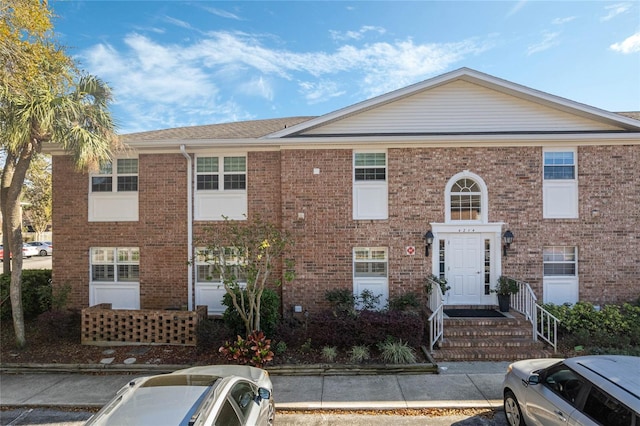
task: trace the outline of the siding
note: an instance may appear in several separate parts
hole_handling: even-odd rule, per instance
[[[459,80],[441,86],[426,90],[385,105],[304,132],[305,135],[330,134],[395,133],[499,132],[620,130],[620,128],[606,125],[536,103],[512,96],[471,83]]]

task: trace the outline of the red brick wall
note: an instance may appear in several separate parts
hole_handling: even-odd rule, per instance
[[[529,282],[542,300],[542,247],[550,245],[578,246],[580,299],[598,303],[629,301],[640,297],[640,238],[638,233],[640,196],[637,167],[640,162],[640,146],[579,147],[578,152],[579,220],[542,219],[542,147],[482,148],[396,148],[388,150],[389,220],[352,221],[352,150],[290,150],[250,153],[248,157],[249,218],[259,213],[263,219],[281,224],[296,239],[291,254],[296,260],[296,280],[282,286],[283,310],[290,311],[295,304],[314,311],[326,306],[323,293],[330,288],[352,288],[352,248],[359,246],[389,246],[389,292],[392,297],[411,291],[421,291],[424,276],[431,274],[431,260],[424,257],[422,236],[433,222],[444,222],[444,190],[449,178],[465,169],[482,177],[489,190],[489,222],[503,222],[515,235],[515,240],[503,262],[503,273]],[[80,308],[88,305],[89,248],[93,246],[139,246],[141,250],[141,308],[159,308],[186,304],[187,293],[186,160],[180,155],[140,155],[140,221],[128,223],[87,223],[88,176],[70,171],[70,159],[54,156],[54,281],[56,285],[73,284],[72,303]],[[202,237],[204,228],[212,223],[195,222],[194,241]],[[404,256],[404,248],[410,244],[418,248],[415,256]]]
[[[87,174],[74,172],[70,158],[57,156],[53,157],[53,242],[56,248],[53,260],[53,280],[56,287],[70,284],[73,288],[69,302],[71,306],[86,307],[89,303],[89,255],[91,247],[140,247],[140,296],[141,308],[152,309],[183,306],[187,301],[186,276],[187,248],[186,161],[181,154],[139,155],[139,222],[88,222],[88,198],[89,178]]]

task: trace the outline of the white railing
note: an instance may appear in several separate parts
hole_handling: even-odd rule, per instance
[[[428,305],[432,313],[428,319],[430,344],[430,351],[433,352],[435,344],[443,339],[444,320],[443,322],[444,312],[443,294],[439,283],[431,278],[427,278],[426,281],[431,290],[428,296]]]
[[[517,283],[519,287],[519,291],[511,296],[511,308],[524,315],[526,319],[532,323],[534,340],[542,339],[552,346],[555,354],[557,350],[557,327],[559,320],[537,303],[537,299],[533,291],[528,283],[520,281],[507,277]]]

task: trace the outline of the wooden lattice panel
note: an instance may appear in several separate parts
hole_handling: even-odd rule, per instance
[[[82,334],[81,343],[89,345],[121,345],[154,344],[193,346],[197,345],[197,335],[196,331],[198,323],[207,317],[207,306],[198,306],[195,311],[149,310],[111,310],[111,304],[100,304],[82,310]]]

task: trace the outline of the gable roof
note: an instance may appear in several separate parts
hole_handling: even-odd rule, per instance
[[[609,132],[640,131],[640,124],[634,119],[555,96],[467,68],[457,70],[405,87],[327,114],[265,136],[265,139],[300,137],[379,136],[401,136],[504,133]],[[505,126],[508,120],[512,120],[512,127]],[[442,120],[446,111],[447,121]],[[410,124],[407,117],[413,120]],[[450,120],[457,117],[455,122]]]

